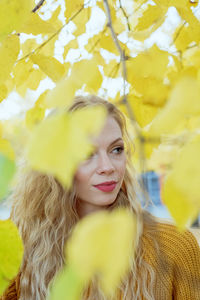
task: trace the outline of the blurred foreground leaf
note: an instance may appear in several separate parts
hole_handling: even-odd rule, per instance
[[[58,300],[56,299],[62,300],[66,299],[75,300],[79,300],[81,296],[82,291],[84,287],[84,283],[78,275],[70,266],[69,266],[62,271],[57,277],[55,283],[54,283],[52,291],[50,295],[50,299],[48,300]]]
[[[94,107],[92,108],[86,108],[70,113],[59,113],[48,118],[43,121],[33,129],[32,135],[27,148],[27,156],[30,163],[31,167],[40,171],[50,173],[56,176],[64,186],[69,187],[78,165],[92,152],[93,148],[89,139],[90,135],[98,134],[103,126],[105,121],[106,112],[103,107]]]
[[[15,162],[7,157],[3,155],[0,152],[0,199],[4,197],[7,193],[9,188],[9,185],[12,179],[16,169]]]
[[[17,229],[13,222],[10,220],[6,220],[4,221],[0,220],[0,242],[1,240],[0,247],[0,295],[1,295],[10,282],[17,274],[18,273],[22,258],[23,254],[23,247],[22,242]]]
[[[0,12],[0,21],[1,19],[0,26],[0,41],[7,35],[11,33],[14,30],[18,30],[21,25],[26,21],[31,14],[31,10],[33,2],[32,0],[25,0],[27,1],[21,0],[1,0],[0,3],[1,7]]]
[[[188,144],[183,148],[174,164],[172,172],[167,177],[164,185],[162,194],[163,194],[164,203],[166,204],[172,216],[175,220],[179,228],[182,229],[187,225],[191,225],[191,224],[196,218],[200,210],[200,195],[199,191],[200,177],[200,164],[199,160],[200,146],[200,136],[197,136],[192,142]]]
[[[82,219],[76,226],[67,244],[66,251],[66,257],[67,265],[62,274],[58,278],[55,285],[53,286],[52,293],[50,300],[58,299],[61,300],[67,299],[76,300],[80,299],[81,292],[81,288],[85,287],[90,281],[94,275],[97,275],[101,287],[104,293],[109,296],[114,292],[117,286],[130,267],[130,259],[134,259],[134,240],[136,227],[134,218],[131,212],[126,209],[118,209],[112,212],[102,211],[98,213],[94,213]]]

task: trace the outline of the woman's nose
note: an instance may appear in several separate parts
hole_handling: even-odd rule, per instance
[[[110,159],[107,154],[101,154],[103,155],[99,155],[98,162],[98,168],[97,166],[98,173],[105,173],[109,174],[113,172],[114,171],[114,167]]]

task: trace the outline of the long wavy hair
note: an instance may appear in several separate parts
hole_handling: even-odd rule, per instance
[[[10,196],[12,203],[11,217],[18,227],[24,243],[24,255],[21,267],[20,286],[20,300],[45,300],[48,296],[51,285],[56,275],[62,268],[65,263],[64,251],[69,235],[79,218],[76,208],[76,192],[73,185],[69,190],[65,189],[52,175],[44,174],[38,171],[26,167],[22,163],[19,167],[16,184]],[[143,212],[138,196],[139,186],[135,177],[135,172],[131,162],[131,141],[128,135],[125,117],[115,105],[96,96],[80,96],[75,98],[73,103],[68,111],[72,112],[87,106],[102,105],[107,109],[108,115],[113,117],[117,122],[121,129],[123,137],[127,146],[127,158],[126,169],[123,184],[114,203],[108,208],[111,209],[121,206],[126,206],[133,212],[136,217],[137,223],[137,233],[135,241],[136,247],[136,253],[131,264],[131,270],[123,280],[119,286],[114,299],[121,299],[125,300],[140,299],[154,300],[153,291],[153,287],[155,280],[155,275],[151,266],[147,264],[143,258],[143,247],[142,238],[144,223],[151,223],[155,221],[148,214]],[[83,300],[102,300],[106,298],[101,290],[98,286],[98,282],[94,279],[85,289],[82,296]]]

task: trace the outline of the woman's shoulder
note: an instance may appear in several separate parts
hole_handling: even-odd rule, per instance
[[[176,265],[180,262],[187,264],[196,268],[200,266],[200,248],[199,243],[200,235],[197,229],[194,236],[194,231],[187,229],[181,232],[171,221],[156,219],[156,218],[151,222],[147,221],[144,225],[144,230],[142,239],[146,249],[153,249],[154,252],[159,251],[163,257],[167,257],[167,260]]]
[[[167,221],[162,221],[154,219],[146,222],[145,221],[143,234],[142,238],[144,254],[144,259],[148,264],[152,266],[162,285],[174,295],[176,299],[200,299],[200,248],[197,240],[193,233],[189,230],[179,231],[175,225]]]
[[[191,229],[189,228],[184,230],[180,230],[173,224],[171,220],[155,218],[153,218],[150,222],[148,221],[144,221],[144,225],[143,238],[148,240],[150,238],[154,238],[157,242],[159,244],[163,244],[168,245],[169,249],[171,245],[174,249],[174,244],[178,247],[185,248],[185,249],[192,248],[195,250],[200,251],[200,229]]]

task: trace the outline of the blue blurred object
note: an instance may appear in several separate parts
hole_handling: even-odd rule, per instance
[[[149,171],[142,174],[141,179],[143,182],[143,184],[145,187],[151,200],[151,201],[148,205],[147,210],[153,215],[160,218],[165,218],[172,219],[172,218],[168,210],[164,204],[162,202],[160,192],[160,178],[158,174],[154,171]]]
[[[154,205],[158,205],[161,204],[160,189],[160,180],[158,174],[154,171],[149,171],[143,174],[142,175],[142,179],[145,187],[148,192],[152,202],[153,202]]]

